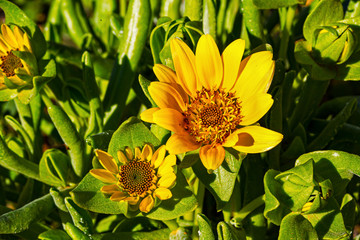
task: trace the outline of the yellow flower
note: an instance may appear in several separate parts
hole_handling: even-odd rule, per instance
[[[179,154],[200,148],[199,155],[204,166],[209,170],[214,170],[220,166],[225,157],[224,147],[229,147],[245,153],[258,153],[266,151],[280,143],[283,137],[281,134],[254,124],[269,110],[273,103],[272,96],[267,93],[273,77],[275,64],[272,59],[273,55],[268,51],[257,52],[247,57],[241,61],[244,52],[245,44],[244,40],[239,39],[233,42],[220,54],[215,42],[210,35],[203,35],[198,42],[195,55],[187,45],[179,39],[172,40],[170,44],[173,61],[176,73],[166,66],[159,64],[155,65],[153,70],[160,82],[151,82],[148,91],[158,107],[146,110],[141,115],[142,120],[159,125],[175,133],[167,140],[166,147],[170,154]]]
[[[15,26],[11,29],[5,24],[1,24],[0,45],[0,90],[8,88],[5,84],[5,78],[10,81],[12,85],[20,86],[25,84],[26,82],[19,77],[19,75],[31,75],[28,65],[22,60],[13,53],[13,51],[19,51],[32,52],[32,50],[29,39],[28,35],[22,31],[19,27]]]
[[[173,196],[170,190],[175,184],[176,180],[176,175],[174,172],[174,167],[176,164],[176,159],[175,155],[169,155],[165,157],[166,149],[162,145],[154,154],[152,147],[146,144],[141,151],[138,147],[135,148],[134,155],[129,146],[125,148],[124,152],[118,150],[117,157],[122,164],[118,165],[114,158],[106,152],[100,150],[96,150],[96,155],[104,169],[93,169],[89,171],[94,177],[105,183],[112,184],[103,186],[101,190],[103,193],[111,195],[110,199],[113,201],[127,201],[133,211],[138,209],[142,212],[147,213],[163,200],[169,199]]]

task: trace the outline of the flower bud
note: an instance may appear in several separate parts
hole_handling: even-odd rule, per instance
[[[323,64],[341,64],[345,62],[351,55],[354,51],[356,47],[356,39],[353,30],[347,25],[333,26],[324,27],[320,30],[319,30],[314,39],[313,47],[312,48],[313,52],[313,56],[318,63]]]

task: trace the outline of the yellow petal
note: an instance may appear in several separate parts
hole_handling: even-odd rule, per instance
[[[117,182],[117,178],[110,172],[104,169],[92,169],[91,171],[90,169],[90,174],[94,177],[105,183],[115,183]]]
[[[123,152],[119,150],[118,152],[117,150],[117,156],[119,161],[124,165],[126,165],[128,163],[128,159],[127,158]]]
[[[150,195],[148,196],[142,200],[139,206],[139,210],[142,212],[147,213],[151,211],[151,210],[154,206],[154,200]]]
[[[151,108],[149,109],[148,109],[141,113],[140,116],[141,120],[146,121],[144,122],[154,123],[153,118],[153,114],[161,108]]]
[[[163,145],[157,149],[153,155],[151,162],[151,165],[155,167],[153,168],[158,168],[161,163],[163,162],[166,152],[166,147],[167,146]]]
[[[130,147],[125,147],[125,154],[128,160],[133,160],[133,153]]]
[[[118,173],[118,167],[114,159],[111,155],[106,152],[103,151],[99,149],[97,149],[96,151],[95,149],[95,154],[99,160],[99,161],[104,168],[111,172],[115,174]]]
[[[195,142],[190,135],[179,135],[175,133],[169,138],[166,144],[166,148],[169,152],[171,154],[178,154],[194,150],[198,149],[200,146],[200,144]]]
[[[23,37],[24,43],[24,44],[26,47],[28,51],[32,52],[32,49],[30,41],[27,33],[24,33]]]
[[[141,157],[141,149],[139,147],[135,147],[134,151],[135,155],[135,159],[140,159]]]
[[[222,88],[229,89],[231,89],[234,85],[238,76],[240,67],[241,59],[242,59],[245,47],[245,41],[241,39],[234,40],[231,44],[226,47],[222,54],[222,58],[224,70],[224,75],[222,84]]]
[[[166,188],[158,188],[154,191],[154,195],[161,200],[166,200],[171,198],[172,196],[172,194],[170,190]]]
[[[177,165],[176,164],[176,156],[174,155],[168,155],[164,160],[160,166],[157,173],[157,176],[161,177],[167,174],[167,173],[174,172],[174,170],[173,166]]]
[[[127,197],[122,200],[125,201],[129,203],[131,205],[135,205],[139,202],[140,198],[137,196],[135,197]]]
[[[241,123],[241,125],[248,125],[252,124],[256,122],[266,114],[271,107],[273,103],[273,100],[271,95],[262,93],[263,94],[259,94],[255,95],[246,101],[245,100],[242,104],[241,114],[243,117]]]
[[[121,191],[120,190],[120,189],[117,184],[112,184],[114,185],[106,185],[101,188],[101,191],[105,193],[110,194],[117,192]]]
[[[176,181],[176,177],[175,173],[171,172],[168,173],[162,176],[159,180],[157,184],[158,187],[165,188],[170,188],[174,185]]]
[[[23,33],[19,28],[18,26],[14,26],[14,30],[13,33],[17,42],[19,47],[23,46],[24,44]]]
[[[148,88],[150,94],[153,99],[158,106],[158,107],[163,108],[171,108],[175,109],[179,111],[184,111],[185,109],[185,104],[181,96],[176,90],[176,89],[169,84],[160,82],[152,82]]]
[[[8,45],[9,45],[13,48],[19,48],[19,46],[15,37],[15,36],[12,31],[6,24],[2,24],[1,27],[1,31],[4,38]]]
[[[200,90],[201,88],[200,84],[198,84],[196,75],[195,64],[195,58],[194,54],[190,48],[182,41],[179,39],[175,38],[171,40],[170,45],[172,57],[176,73],[178,77],[177,79],[179,84],[180,84],[186,93],[190,96],[196,95],[196,90]]]
[[[150,161],[152,157],[153,153],[152,147],[150,145],[146,144],[145,145],[142,150],[141,157],[141,159],[148,161]]]
[[[211,35],[202,35],[199,40],[197,45],[195,58],[196,60],[196,68],[198,75],[199,80],[202,85],[207,89],[217,89],[220,85],[222,81],[223,73],[223,69],[222,62],[218,48],[214,40]]]
[[[171,69],[161,64],[156,64],[153,68],[153,70],[155,74],[161,83],[162,82],[167,83],[174,87],[179,93],[182,97],[184,102],[188,102],[188,96],[182,87],[178,84],[177,77],[174,71]]]
[[[248,153],[259,153],[267,151],[271,149],[280,143],[283,137],[283,135],[277,132],[258,126],[247,126],[236,130],[233,134],[238,137],[233,148],[241,152]]]
[[[7,54],[7,51],[10,51],[10,48],[9,47],[4,40],[0,37],[0,48],[1,52],[4,52],[2,53]]]
[[[273,55],[270,51],[261,51],[253,54],[246,58],[241,62],[240,69],[240,75],[231,91],[235,92],[236,97],[239,97],[242,101],[246,101],[255,94],[260,93],[265,93],[270,85],[273,75],[274,68],[275,64],[272,59]]]
[[[188,134],[184,128],[184,116],[178,111],[174,109],[170,108],[163,108],[165,109],[161,109],[153,114],[153,119],[156,124],[164,128],[174,132],[180,135]]]
[[[110,200],[115,201],[120,201],[125,199],[128,195],[129,194],[119,191],[114,193],[113,193],[111,197],[110,196]]]
[[[225,157],[225,151],[223,147],[219,144],[215,146],[207,145],[201,147],[199,153],[200,158],[204,166],[209,170],[214,170],[218,168],[222,163]]]

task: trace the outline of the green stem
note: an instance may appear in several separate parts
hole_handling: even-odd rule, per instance
[[[175,219],[171,220],[163,220],[164,224],[166,224],[168,228],[172,231],[177,230],[179,227]]]
[[[194,193],[196,196],[198,202],[198,206],[195,210],[193,214],[193,220],[194,218],[193,224],[194,222],[192,233],[192,239],[196,239],[198,235],[198,230],[199,228],[196,215],[197,216],[200,213],[202,213],[204,199],[205,193],[205,187],[203,183],[197,178],[196,181],[196,187]]]
[[[264,204],[265,204],[265,199],[264,201],[265,195],[263,195],[256,198],[249,203],[238,212],[235,212],[234,215],[233,219],[231,221],[241,222],[244,219],[252,212],[256,209]]]
[[[287,53],[289,38],[291,34],[291,30],[293,19],[294,19],[297,5],[293,5],[295,6],[290,6],[287,10],[283,8],[284,9],[279,9],[280,21],[283,20],[285,21],[281,23],[282,28],[280,33],[282,33],[280,45],[279,54],[279,59],[283,59],[284,61],[287,57]],[[286,14],[286,17],[282,15]]]

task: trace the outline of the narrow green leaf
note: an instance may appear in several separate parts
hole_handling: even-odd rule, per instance
[[[88,211],[85,210],[76,205],[73,200],[69,197],[65,197],[65,204],[72,218],[74,225],[78,228],[83,232],[88,235],[93,233],[93,225],[91,217]]]
[[[7,234],[18,233],[24,231],[29,228],[31,224],[38,221],[42,219],[52,212],[55,207],[54,203],[50,194],[44,196],[35,200],[20,208],[4,214],[0,216],[0,234]]]
[[[63,230],[54,229],[50,229],[52,230],[49,230],[40,234],[38,237],[41,240],[71,240],[70,236],[66,234]]]
[[[306,0],[254,0],[254,4],[257,8],[262,9],[274,9],[278,8],[287,7],[298,4],[305,4]]]
[[[212,230],[211,224],[208,218],[203,214],[199,213],[197,216],[197,221],[199,225],[199,240],[215,240],[215,236]]]

